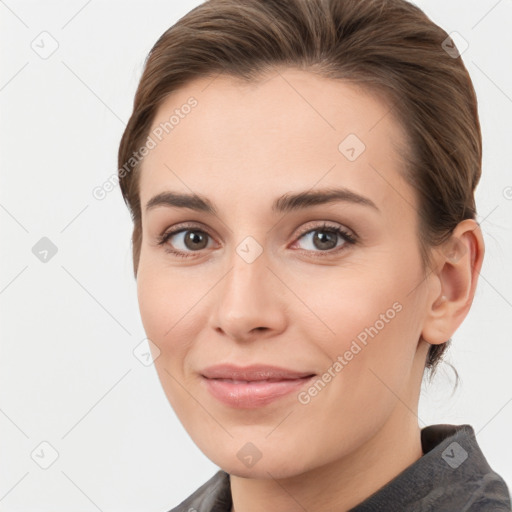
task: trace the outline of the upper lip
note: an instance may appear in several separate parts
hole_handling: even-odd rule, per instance
[[[289,380],[307,377],[314,375],[315,373],[298,371],[269,365],[257,364],[243,367],[232,364],[222,364],[209,367],[201,371],[201,375],[210,379],[224,379],[250,381],[259,381],[272,379],[283,380]]]

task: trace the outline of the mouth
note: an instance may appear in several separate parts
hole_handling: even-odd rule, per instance
[[[212,396],[225,405],[236,408],[252,409],[262,407],[299,389],[311,381],[315,374],[311,372],[305,372],[265,365],[253,365],[249,367],[241,367],[233,365],[218,365],[205,369],[201,374],[202,379],[208,391]]]

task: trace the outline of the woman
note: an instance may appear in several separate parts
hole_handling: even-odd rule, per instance
[[[210,0],[191,11],[161,36],[150,53],[135,98],[134,109],[118,149],[121,191],[133,217],[133,258],[142,321],[153,350],[158,375],[172,407],[194,442],[221,470],[173,511],[449,511],[511,511],[508,486],[489,466],[469,425],[435,425],[420,429],[417,415],[420,386],[425,370],[432,373],[471,306],[484,256],[484,242],[476,217],[474,191],[480,177],[482,143],[474,88],[453,41],[418,8],[403,0]]]

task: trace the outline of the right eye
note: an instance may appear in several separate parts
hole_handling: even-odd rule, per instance
[[[189,253],[198,252],[209,247],[208,243],[211,239],[210,235],[203,230],[198,228],[182,228],[184,227],[168,231],[159,237],[158,245],[164,246],[166,252],[173,254],[180,257],[189,257],[193,255]]]

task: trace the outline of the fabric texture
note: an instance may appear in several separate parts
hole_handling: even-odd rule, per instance
[[[474,429],[469,425],[452,425],[440,424],[426,427],[421,430],[421,442],[424,455],[411,465],[349,512],[512,512],[511,499],[508,487],[503,479],[491,469],[476,440]],[[232,504],[229,475],[220,469],[216,474],[179,505],[169,512],[230,512]]]

